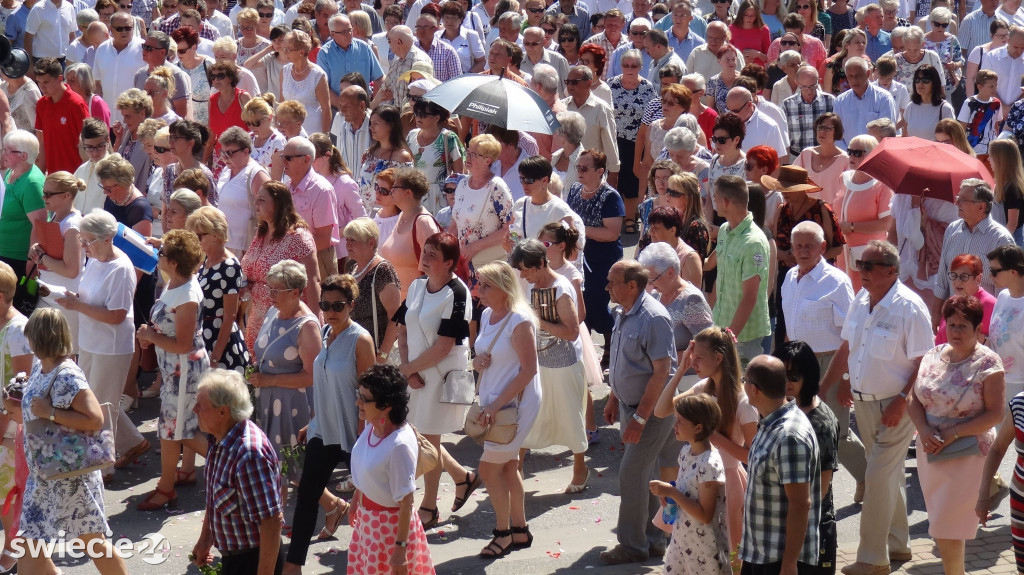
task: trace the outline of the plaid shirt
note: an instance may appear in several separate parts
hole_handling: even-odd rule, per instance
[[[798,561],[811,565],[817,565],[819,552],[820,474],[818,446],[813,427],[795,402],[791,401],[761,420],[750,448],[748,463],[748,484],[745,496],[743,533],[739,553],[740,558],[749,563],[763,565],[782,560],[787,536],[786,527],[789,505],[784,486],[793,483],[809,483],[811,504],[801,550]]]
[[[430,49],[425,51],[430,57],[434,67],[434,77],[441,82],[445,82],[462,74],[461,62],[458,54],[452,46],[447,43],[435,38]],[[417,42],[417,46],[422,50],[422,46]]]
[[[162,20],[158,27],[159,30],[169,35],[180,27],[180,14],[175,14],[167,18]],[[199,33],[200,37],[215,41],[221,36],[217,29],[207,22],[203,20]]]
[[[797,93],[782,102],[782,107],[788,120],[788,130],[790,142],[789,152],[794,157],[798,156],[804,148],[818,146],[814,125],[815,119],[825,113],[833,112],[836,97],[818,89],[816,98],[810,103],[806,103],[798,87]]]
[[[279,515],[283,509],[280,500],[280,476],[277,456],[266,435],[253,421],[247,420],[235,425],[220,442],[211,441],[204,474],[206,483],[206,511],[212,533],[214,546],[222,552],[252,549],[260,546],[260,524],[262,520]]]
[[[626,32],[621,34],[619,43],[614,46],[603,31],[590,37],[583,42],[583,45],[590,44],[595,44],[604,49],[606,54],[605,63],[601,78],[607,81],[612,59],[612,55],[618,47],[622,46],[629,43]]]

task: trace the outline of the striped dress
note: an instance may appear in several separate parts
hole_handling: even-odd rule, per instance
[[[1011,483],[1010,505],[1011,511],[1011,531],[1018,572],[1024,572],[1024,391],[1013,397],[1009,403],[1015,428],[1015,446],[1017,453],[1017,458]]]

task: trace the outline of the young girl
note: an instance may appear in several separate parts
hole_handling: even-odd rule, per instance
[[[683,365],[678,367],[685,372],[692,367],[702,379],[694,387],[675,398],[706,393],[716,398],[722,416],[710,438],[711,443],[720,450],[725,469],[726,509],[730,549],[736,549],[742,537],[744,496],[747,483],[747,475],[740,463],[746,463],[749,448],[757,429],[758,413],[748,402],[741,385],[740,362],[733,335],[724,328],[713,326],[698,333],[691,342],[685,354]],[[665,387],[654,413],[658,417],[666,417],[672,413],[672,398],[675,390],[670,386]]]
[[[725,471],[722,455],[711,445],[710,438],[720,424],[722,413],[715,398],[705,393],[678,397],[674,402],[675,412],[674,430],[676,439],[685,442],[679,454],[679,470],[675,485],[655,480],[650,482],[650,491],[662,500],[663,506],[670,497],[678,506],[670,543],[664,559],[666,572],[694,575],[731,575],[731,569],[725,519]]]

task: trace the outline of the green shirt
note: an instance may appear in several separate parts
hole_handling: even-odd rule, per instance
[[[716,247],[718,275],[716,285],[717,300],[713,312],[713,320],[716,325],[726,327],[730,325],[742,298],[742,283],[755,276],[761,277],[755,305],[743,329],[736,336],[738,342],[743,343],[761,338],[771,333],[767,298],[769,259],[769,245],[764,232],[753,223],[752,215],[749,213],[734,231],[727,222],[721,226]]]
[[[11,169],[4,174],[5,192],[3,196],[3,204],[0,213],[0,246],[0,256],[17,260],[27,260],[27,256],[32,228],[32,223],[28,218],[29,213],[45,208],[42,191],[45,179],[44,174],[34,164],[30,170],[13,182],[9,181]]]

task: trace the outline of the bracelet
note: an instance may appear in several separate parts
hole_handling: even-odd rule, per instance
[[[956,439],[957,441],[960,437],[957,431],[957,427],[955,425],[952,429],[955,441]]]

